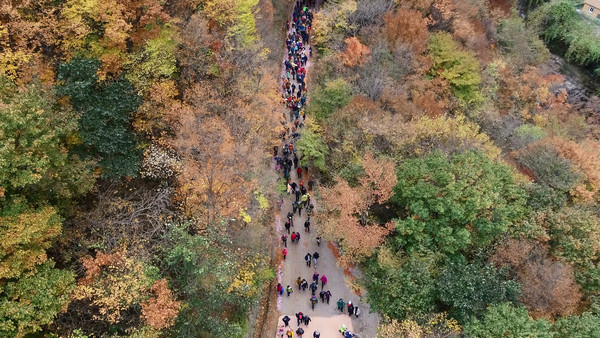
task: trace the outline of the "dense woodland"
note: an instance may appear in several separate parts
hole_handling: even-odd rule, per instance
[[[272,151],[284,129],[278,71],[284,51],[285,27],[293,2],[274,0],[9,0],[0,7],[0,336],[121,337],[240,337],[249,332],[248,315],[272,282],[276,260],[264,238],[272,238],[272,208],[285,186],[270,169]],[[317,228],[325,239],[339,243],[341,264],[361,267],[364,273],[356,283],[367,287],[369,304],[383,315],[379,336],[560,337],[592,337],[600,333],[600,127],[600,99],[594,95],[575,99],[568,94],[564,77],[548,66],[549,49],[562,51],[567,61],[593,74],[600,74],[600,38],[593,23],[581,19],[572,0],[526,1],[527,17],[521,18],[511,2],[468,0],[328,0],[316,12],[311,40],[314,50],[308,88],[307,120],[297,147],[321,185],[317,194]]]
[[[387,317],[380,328],[380,337],[450,336],[463,334],[470,337],[590,337],[600,333],[598,309],[600,232],[598,201],[600,153],[598,119],[600,100],[592,94],[585,102],[572,99],[567,91],[564,77],[547,65],[550,55],[547,46],[561,44],[567,61],[594,71],[600,64],[598,29],[578,15],[574,1],[530,1],[526,19],[522,19],[508,1],[366,0],[329,1],[315,17],[315,43],[318,51],[308,116],[313,117],[299,145],[318,168],[329,187],[321,192],[323,202],[317,214],[326,239],[339,241],[346,264],[362,264],[366,272],[361,281],[368,288],[370,305]]]

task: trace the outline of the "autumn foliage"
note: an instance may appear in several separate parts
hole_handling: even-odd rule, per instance
[[[341,178],[337,178],[335,185],[323,193],[323,206],[319,212],[321,230],[325,238],[340,241],[343,249],[344,258],[351,262],[370,256],[373,249],[377,247],[392,229],[394,224],[390,223],[384,225],[372,224],[369,218],[369,208],[375,204],[383,204],[391,197],[396,180],[394,163],[384,159],[375,159],[372,154],[368,153],[362,158],[362,163],[365,173],[357,187],[352,187]]]
[[[521,299],[532,315],[539,318],[552,318],[572,314],[576,310],[582,296],[573,275],[573,269],[571,265],[557,261],[549,257],[547,247],[533,242],[518,240],[509,240],[506,244],[499,246],[492,259],[499,266],[510,266],[522,287],[522,294]]]
[[[150,291],[152,292],[153,296],[141,303],[142,309],[142,316],[150,326],[156,329],[163,329],[171,326],[174,324],[174,320],[177,316],[181,303],[173,299],[173,296],[167,285],[165,278],[157,281],[151,286]]]
[[[360,63],[364,63],[366,58],[370,53],[369,48],[361,43],[356,37],[351,37],[346,39],[345,38],[346,47],[346,51],[341,55],[344,65],[348,67],[352,67]]]

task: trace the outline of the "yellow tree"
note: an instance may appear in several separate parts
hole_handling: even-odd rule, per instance
[[[241,138],[236,138],[235,130],[219,116],[210,116],[200,108],[182,107],[180,114],[181,128],[174,142],[174,146],[182,157],[183,168],[178,179],[178,196],[182,201],[186,214],[193,216],[199,216],[203,225],[207,225],[215,221],[220,217],[236,217],[239,213],[240,208],[245,208],[249,203],[251,196],[250,192],[256,190],[256,181],[251,176],[250,163],[250,150]]]

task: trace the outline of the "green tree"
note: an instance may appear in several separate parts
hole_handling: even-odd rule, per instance
[[[410,316],[415,316],[428,313],[434,310],[436,291],[435,279],[432,275],[433,263],[431,258],[421,258],[416,256],[400,258],[395,256],[387,248],[379,253],[377,260],[372,260],[368,262],[366,273],[366,285],[369,290],[369,302],[374,309],[381,312],[394,319],[402,320]]]
[[[29,208],[24,199],[6,201],[0,214],[0,237],[3,241],[0,245],[0,336],[21,337],[27,334],[41,330],[42,326],[51,323],[55,315],[69,303],[69,295],[74,285],[74,275],[70,272],[53,268],[55,263],[47,258],[46,251],[51,245],[54,238],[61,233],[61,219],[57,214],[54,208],[46,206],[35,209]]]
[[[134,85],[141,95],[148,91],[153,84],[157,81],[173,78],[177,74],[177,69],[175,52],[177,48],[177,44],[176,37],[177,33],[176,29],[166,25],[161,31],[160,37],[148,40],[142,49],[135,53],[131,54],[128,62],[129,70],[125,77]]]
[[[316,168],[322,171],[326,169],[325,157],[328,153],[328,149],[322,138],[318,133],[318,126],[315,122],[310,122],[307,127],[301,133],[301,137],[296,144],[296,146],[303,156],[300,162],[303,167],[311,164]]]
[[[19,279],[0,282],[0,335],[7,337],[23,337],[29,333],[40,331],[44,325],[50,324],[54,318],[69,302],[69,295],[75,284],[75,276],[71,272],[55,269],[53,261],[47,261],[32,272]]]
[[[179,294],[178,298],[184,300],[176,324],[176,337],[241,337],[243,332],[243,324],[247,317],[246,312],[257,295],[266,279],[272,278],[272,273],[261,258],[253,256],[251,265],[245,264],[250,256],[248,252],[241,253],[231,248],[231,240],[226,234],[222,225],[210,226],[205,236],[191,234],[188,226],[174,226],[164,239],[167,243],[164,252],[165,271],[175,277],[172,284]],[[252,271],[247,272],[250,266]]]
[[[541,6],[529,14],[528,17],[529,22],[545,41],[551,41],[557,39],[564,39],[571,30],[572,27],[575,26],[580,19],[571,0],[560,0],[558,1],[551,1]]]
[[[433,62],[430,74],[441,78],[448,81],[455,96],[461,101],[468,104],[472,103],[476,103],[482,100],[482,96],[479,87],[481,81],[479,63],[474,53],[469,51],[463,51],[458,44],[449,33],[439,32],[431,35],[428,47],[429,54]]]
[[[600,269],[597,263],[597,258],[600,254],[600,220],[594,212],[580,207],[572,206],[574,207],[565,207],[557,211],[546,213],[544,218],[539,218],[541,224],[550,237],[550,245],[552,254],[557,257],[561,257],[575,265],[575,275],[579,285],[587,292],[595,293],[600,285]]]
[[[40,83],[33,83],[19,90],[10,82],[5,82],[4,94],[0,98],[3,116],[0,120],[0,168],[0,195],[16,193],[27,195],[30,201],[53,197],[69,197],[87,192],[91,189],[94,179],[90,163],[80,161],[78,157],[68,153],[65,139],[77,130],[77,116],[71,111],[57,105],[54,91],[50,88],[44,88]]]
[[[7,337],[23,337],[29,333],[40,331],[44,325],[51,323],[56,315],[69,303],[69,295],[74,286],[74,274],[63,270],[55,269],[53,261],[47,261],[20,278],[0,281],[0,335]]]
[[[490,304],[494,304],[506,302],[516,302],[520,291],[520,287],[518,283],[507,278],[507,271],[504,269],[497,269],[492,264],[470,263],[472,264],[454,263],[450,263],[442,272],[438,279],[437,285],[441,301],[451,307],[451,315],[455,318],[462,322],[466,322],[469,317],[482,315],[485,310]]]
[[[555,333],[555,337],[566,338],[600,338],[600,319],[597,314],[589,312],[585,312],[580,315],[576,315],[567,317],[559,318],[552,327],[552,332]]]
[[[392,201],[407,213],[404,217],[396,222],[398,234],[395,238],[397,245],[410,251],[429,250],[436,252],[440,251],[446,254],[455,254],[471,246],[480,247],[487,246],[496,238],[508,230],[510,225],[524,216],[525,210],[525,190],[515,183],[509,168],[502,164],[490,161],[485,155],[471,151],[466,152],[447,157],[438,152],[420,158],[410,159],[399,165],[397,172],[398,180]]]
[[[88,156],[99,159],[103,177],[114,179],[125,176],[136,176],[141,154],[130,125],[130,115],[137,109],[141,101],[130,82],[124,79],[115,80],[110,82],[99,82],[96,73],[101,62],[93,59],[77,58],[67,63],[60,64],[58,72],[59,93],[70,97],[70,101],[76,111],[80,113],[79,124],[79,135],[81,139],[83,152]]]
[[[350,103],[352,98],[352,87],[343,78],[337,78],[337,79],[326,82],[325,87],[316,89],[314,96],[311,96],[311,101],[307,108],[307,114],[310,116],[314,116],[317,120],[321,120],[325,119],[335,111],[335,110],[343,107]]]
[[[511,64],[517,67],[517,69],[522,69],[528,65],[536,65],[545,61],[549,58],[550,54],[543,42],[539,38],[537,33],[527,28],[524,21],[515,12],[510,18],[501,22],[498,28],[499,44],[502,49],[511,59]]]
[[[529,337],[533,338],[554,337],[550,330],[550,323],[545,320],[535,320],[530,317],[526,309],[522,307],[516,307],[509,303],[504,303],[490,306],[481,320],[475,318],[463,326],[464,330],[464,334],[468,337],[494,337],[517,338]]]
[[[537,183],[546,185],[558,191],[567,192],[576,186],[580,182],[582,178],[580,174],[576,172],[573,164],[569,159],[563,158],[551,144],[535,144],[520,151],[517,155],[517,161],[527,169],[535,179]]]

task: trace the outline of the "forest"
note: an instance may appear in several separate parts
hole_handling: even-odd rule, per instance
[[[275,251],[279,236],[273,225],[277,205],[288,183],[273,170],[273,150],[287,129],[280,87],[287,25],[295,0],[10,0],[0,4],[0,337],[272,337],[267,314],[281,258]],[[307,84],[306,119],[295,146],[316,183],[314,228],[323,239],[336,245],[340,267],[363,271],[355,282],[373,311],[381,315],[376,337],[598,337],[600,328],[600,100],[592,87],[584,97],[570,93],[570,81],[550,62],[560,50],[565,62],[582,69],[596,82],[600,74],[600,38],[596,25],[581,18],[578,0],[318,0],[310,36],[313,53]]]

